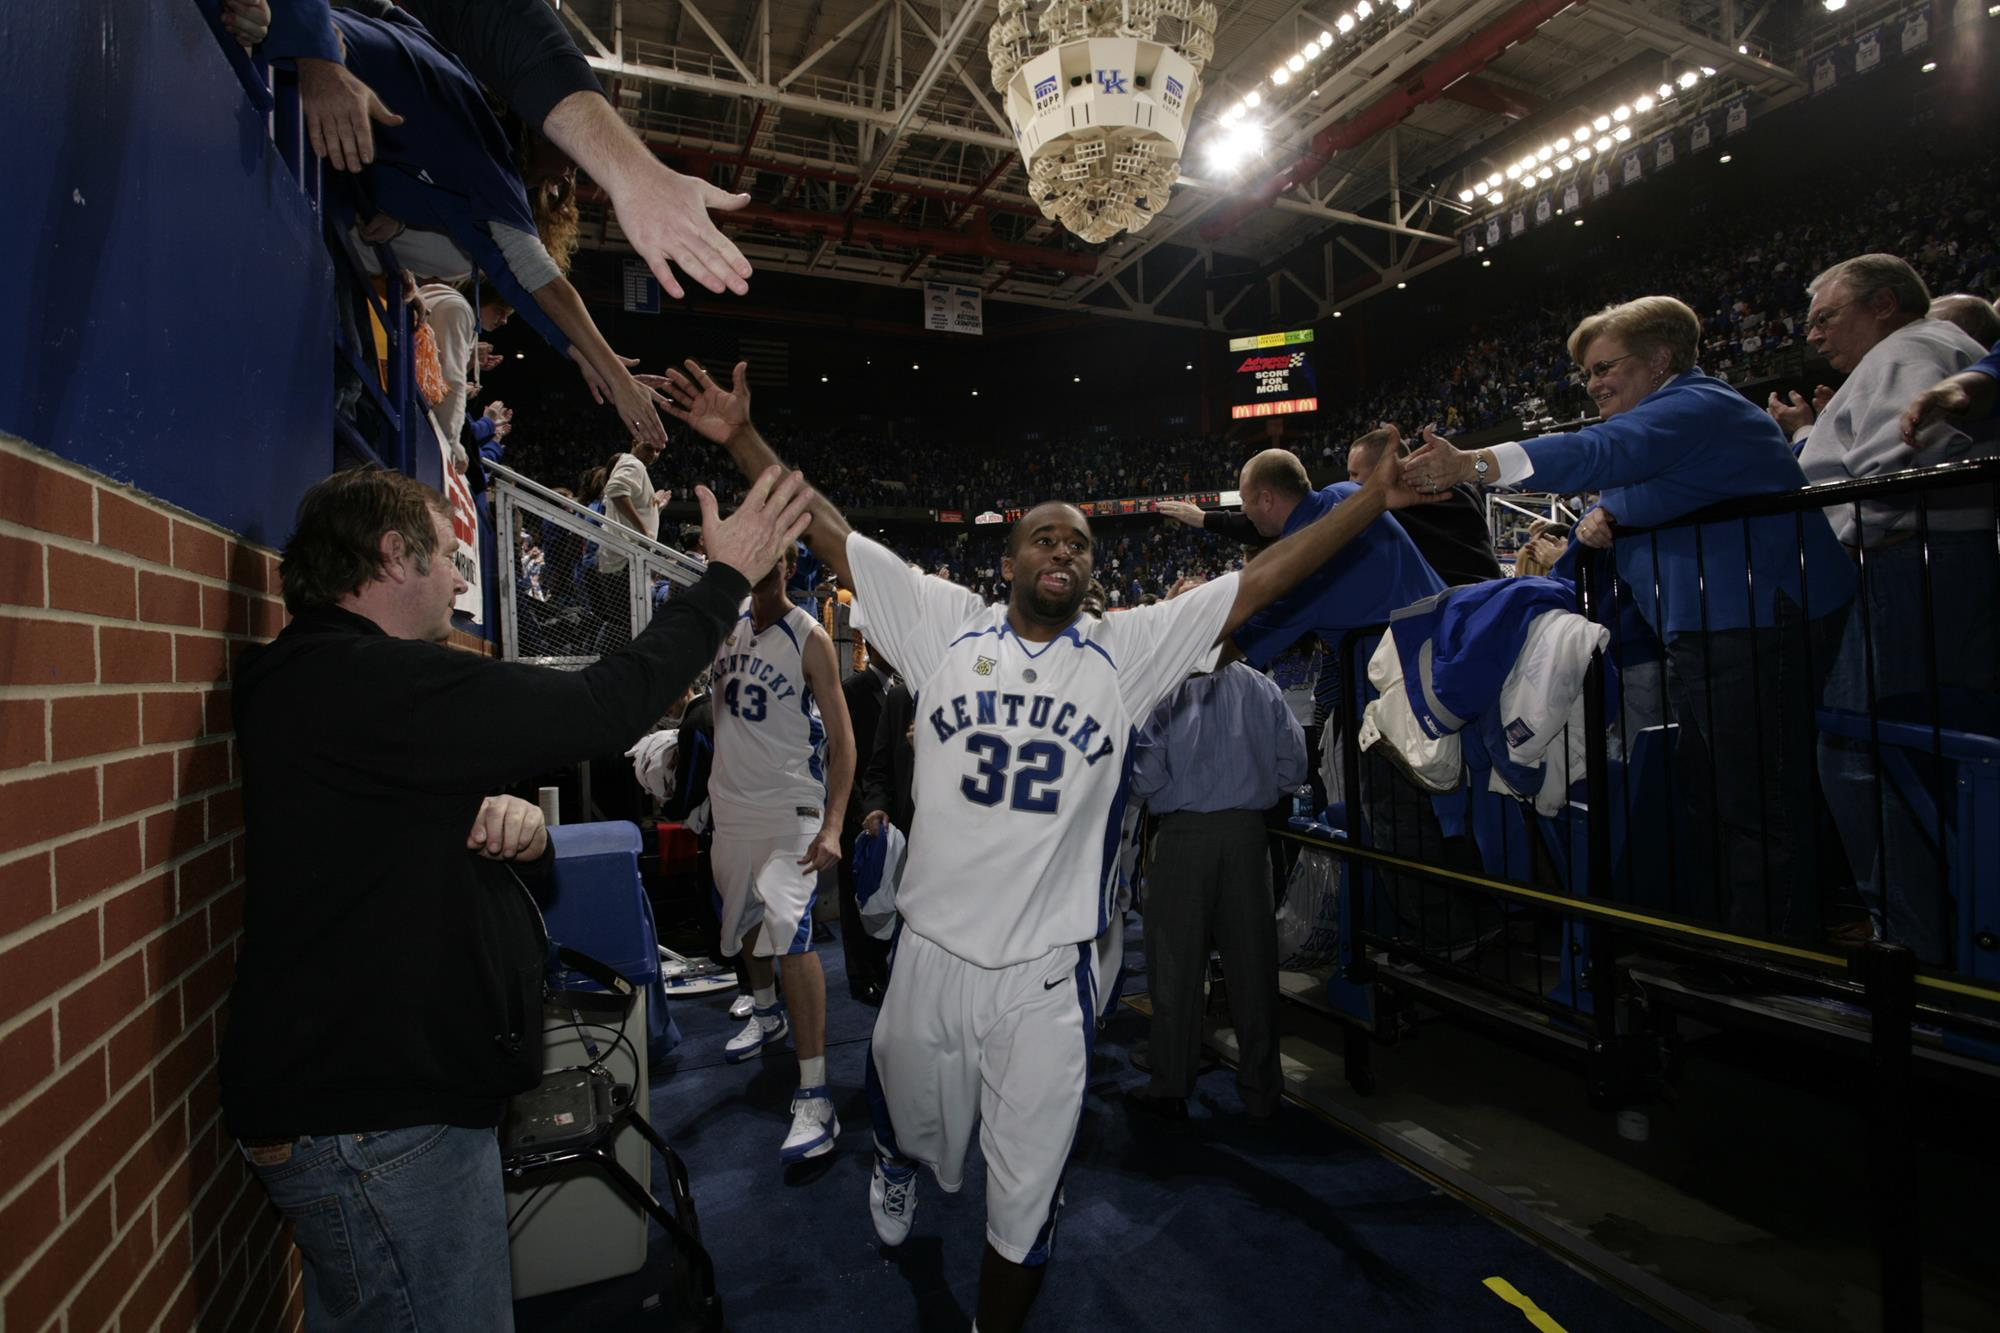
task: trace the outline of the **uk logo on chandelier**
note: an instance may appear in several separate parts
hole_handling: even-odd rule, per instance
[[[1130,90],[1123,72],[1117,69],[1107,70],[1096,70],[1097,81],[1102,91],[1108,94],[1128,94]]]

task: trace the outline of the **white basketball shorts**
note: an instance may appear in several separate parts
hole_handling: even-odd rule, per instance
[[[746,948],[760,958],[811,951],[812,911],[819,873],[799,864],[820,828],[819,820],[802,821],[790,831],[761,831],[735,836],[718,826],[712,842],[711,861],[721,925],[721,946],[726,955],[740,953]]]
[[[964,1157],[976,1128],[987,1169],[987,1236],[994,1249],[1011,1263],[1044,1264],[1052,1246],[1064,1175],[1080,1120],[1089,1067],[1097,996],[1093,942],[1060,946],[1039,959],[998,969],[979,968],[905,926],[899,934],[886,993],[873,1034],[871,1084],[880,1146],[892,1155],[923,1163],[948,1193],[961,1188]]]

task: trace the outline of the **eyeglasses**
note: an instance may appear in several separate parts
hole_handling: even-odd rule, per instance
[[[1584,384],[1593,379],[1607,375],[1621,362],[1639,354],[1633,352],[1594,363],[1582,368],[1571,377],[1577,384]]]
[[[1833,317],[1854,303],[1850,301],[1842,304],[1828,307],[1810,315],[1806,322],[1807,332],[1822,332],[1832,321]]]

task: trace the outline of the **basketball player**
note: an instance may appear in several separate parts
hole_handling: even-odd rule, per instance
[[[722,952],[740,953],[753,991],[753,1010],[743,1029],[723,1047],[727,1061],[748,1061],[793,1036],[801,1074],[791,1127],[781,1147],[781,1162],[795,1162],[830,1152],[840,1130],[824,1074],[825,988],[821,962],[812,949],[812,910],[819,871],[840,859],[840,834],[852,781],[856,753],[831,639],[808,612],[789,601],[786,584],[798,562],[795,546],[759,582],[715,658],[711,685],[715,756],[709,791],[714,830],[711,860],[720,907]],[[772,958],[782,974],[789,1012],[777,999]]]
[[[974,1329],[1000,1333],[1020,1329],[1041,1284],[1084,1097],[1097,995],[1093,942],[1105,925],[1135,733],[1157,702],[1192,670],[1213,660],[1221,639],[1324,563],[1386,509],[1419,502],[1389,450],[1366,488],[1325,516],[1284,539],[1240,574],[1228,574],[1169,602],[1096,620],[1081,613],[1094,562],[1089,522],[1070,504],[1041,503],[1011,529],[1001,574],[1011,585],[1008,605],[990,607],[968,589],[913,571],[881,545],[852,531],[836,507],[816,493],[806,541],[855,593],[872,638],[896,661],[917,693],[914,827],[897,901],[904,920],[872,1046],[868,1073],[878,1152],[869,1195],[874,1225],[885,1245],[899,1244],[911,1230],[918,1162],[949,1192],[960,1186],[963,1156],[976,1129],[987,1168],[987,1236]],[[725,390],[694,362],[666,376],[672,414],[726,448],[751,477],[777,459],[751,424],[744,364]]]

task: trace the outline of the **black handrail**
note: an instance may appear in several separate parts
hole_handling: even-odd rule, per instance
[[[1727,520],[1789,514],[1911,492],[1983,483],[2000,485],[2000,457],[1946,463],[1871,477],[1824,483],[1787,491],[1727,500],[1647,528],[1617,526],[1614,531],[1621,536],[1673,529]]]

